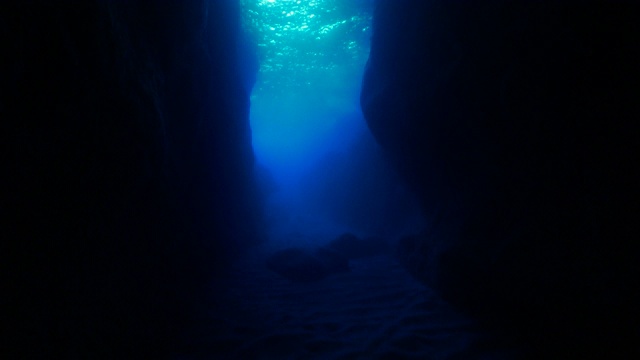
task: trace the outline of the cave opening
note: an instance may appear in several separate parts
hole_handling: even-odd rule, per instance
[[[243,27],[257,56],[257,74],[250,98],[251,103],[250,122],[259,183],[266,196],[265,211],[268,238],[275,247],[314,246],[347,232],[362,236],[393,236],[418,222],[417,207],[386,160],[382,151],[370,133],[361,112],[359,101],[362,76],[369,53],[374,0],[343,1],[339,0],[242,0]]]

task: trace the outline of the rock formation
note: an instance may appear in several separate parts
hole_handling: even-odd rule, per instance
[[[337,252],[350,259],[355,259],[371,257],[381,255],[389,255],[391,252],[391,246],[385,239],[378,237],[359,238],[353,234],[349,233],[346,233],[341,235],[327,244],[326,247]]]
[[[2,353],[4,358],[164,358],[183,351],[184,338],[206,317],[200,310],[211,291],[210,283],[220,269],[257,238],[258,207],[254,205],[256,192],[252,177],[253,157],[248,116],[250,85],[256,69],[239,37],[239,5],[237,1],[201,1],[182,2],[38,1],[3,2],[0,11],[3,56],[0,107],[2,146],[2,202],[3,214],[1,259],[2,287]]]
[[[333,274],[350,271],[348,258],[333,250],[321,247],[313,250],[298,248],[290,248],[283,250],[277,252],[268,257],[266,262],[267,268],[281,276],[296,282],[312,282],[319,281]]]
[[[401,253],[416,277],[439,290],[452,304],[491,323],[518,327],[530,340],[579,339],[585,345],[596,339],[610,350],[630,333],[610,330],[633,324],[637,337],[637,312],[632,305],[638,301],[637,226],[637,178],[633,169],[638,165],[637,136],[638,103],[634,84],[638,84],[637,7],[629,2],[618,2],[613,6],[605,1],[565,2],[456,1],[380,0],[375,15],[371,51],[361,93],[362,108],[371,131],[419,197],[430,224],[423,234],[402,241]]]

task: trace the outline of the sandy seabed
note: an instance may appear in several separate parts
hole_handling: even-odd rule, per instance
[[[350,261],[351,272],[333,275],[316,283],[294,283],[266,269],[264,256],[254,254],[238,264],[231,279],[227,281],[225,293],[212,311],[214,325],[209,338],[201,340],[208,344],[205,358],[218,359],[514,359],[514,352],[478,328],[472,321],[457,313],[433,292],[412,278],[392,257],[384,256]]]

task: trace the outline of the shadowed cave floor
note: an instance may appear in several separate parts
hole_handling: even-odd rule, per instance
[[[197,340],[194,346],[204,351],[192,358],[225,359],[513,359],[514,350],[479,330],[475,324],[456,312],[431,291],[416,281],[392,258],[385,256],[350,261],[351,272],[333,275],[317,283],[294,283],[266,269],[264,255],[253,254],[237,264],[232,274],[223,286],[226,290],[212,310],[213,328],[208,330],[209,338]]]

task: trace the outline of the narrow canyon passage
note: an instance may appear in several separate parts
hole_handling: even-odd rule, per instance
[[[57,1],[0,1],[0,50],[0,155],[2,216],[0,222],[0,359],[532,359],[639,359],[640,248],[638,238],[640,103],[636,100],[639,81],[638,2],[598,0],[570,1],[323,0]]]
[[[387,359],[455,358],[471,351],[485,335],[475,328],[472,321],[458,314],[433,292],[411,277],[396,257],[396,243],[400,237],[419,232],[425,224],[417,202],[370,133],[360,109],[360,86],[369,51],[374,1],[246,1],[242,3],[247,40],[256,51],[257,76],[250,99],[253,148],[256,155],[256,172],[265,194],[265,242],[235,263],[221,288],[227,289],[213,309],[214,341],[203,345],[221,358],[254,359]],[[325,260],[333,255],[344,261],[345,269],[335,273]],[[339,246],[354,246],[349,241],[357,241],[359,256],[352,257]],[[302,262],[325,261],[314,268]],[[298,251],[285,258],[276,257],[288,251]]]

